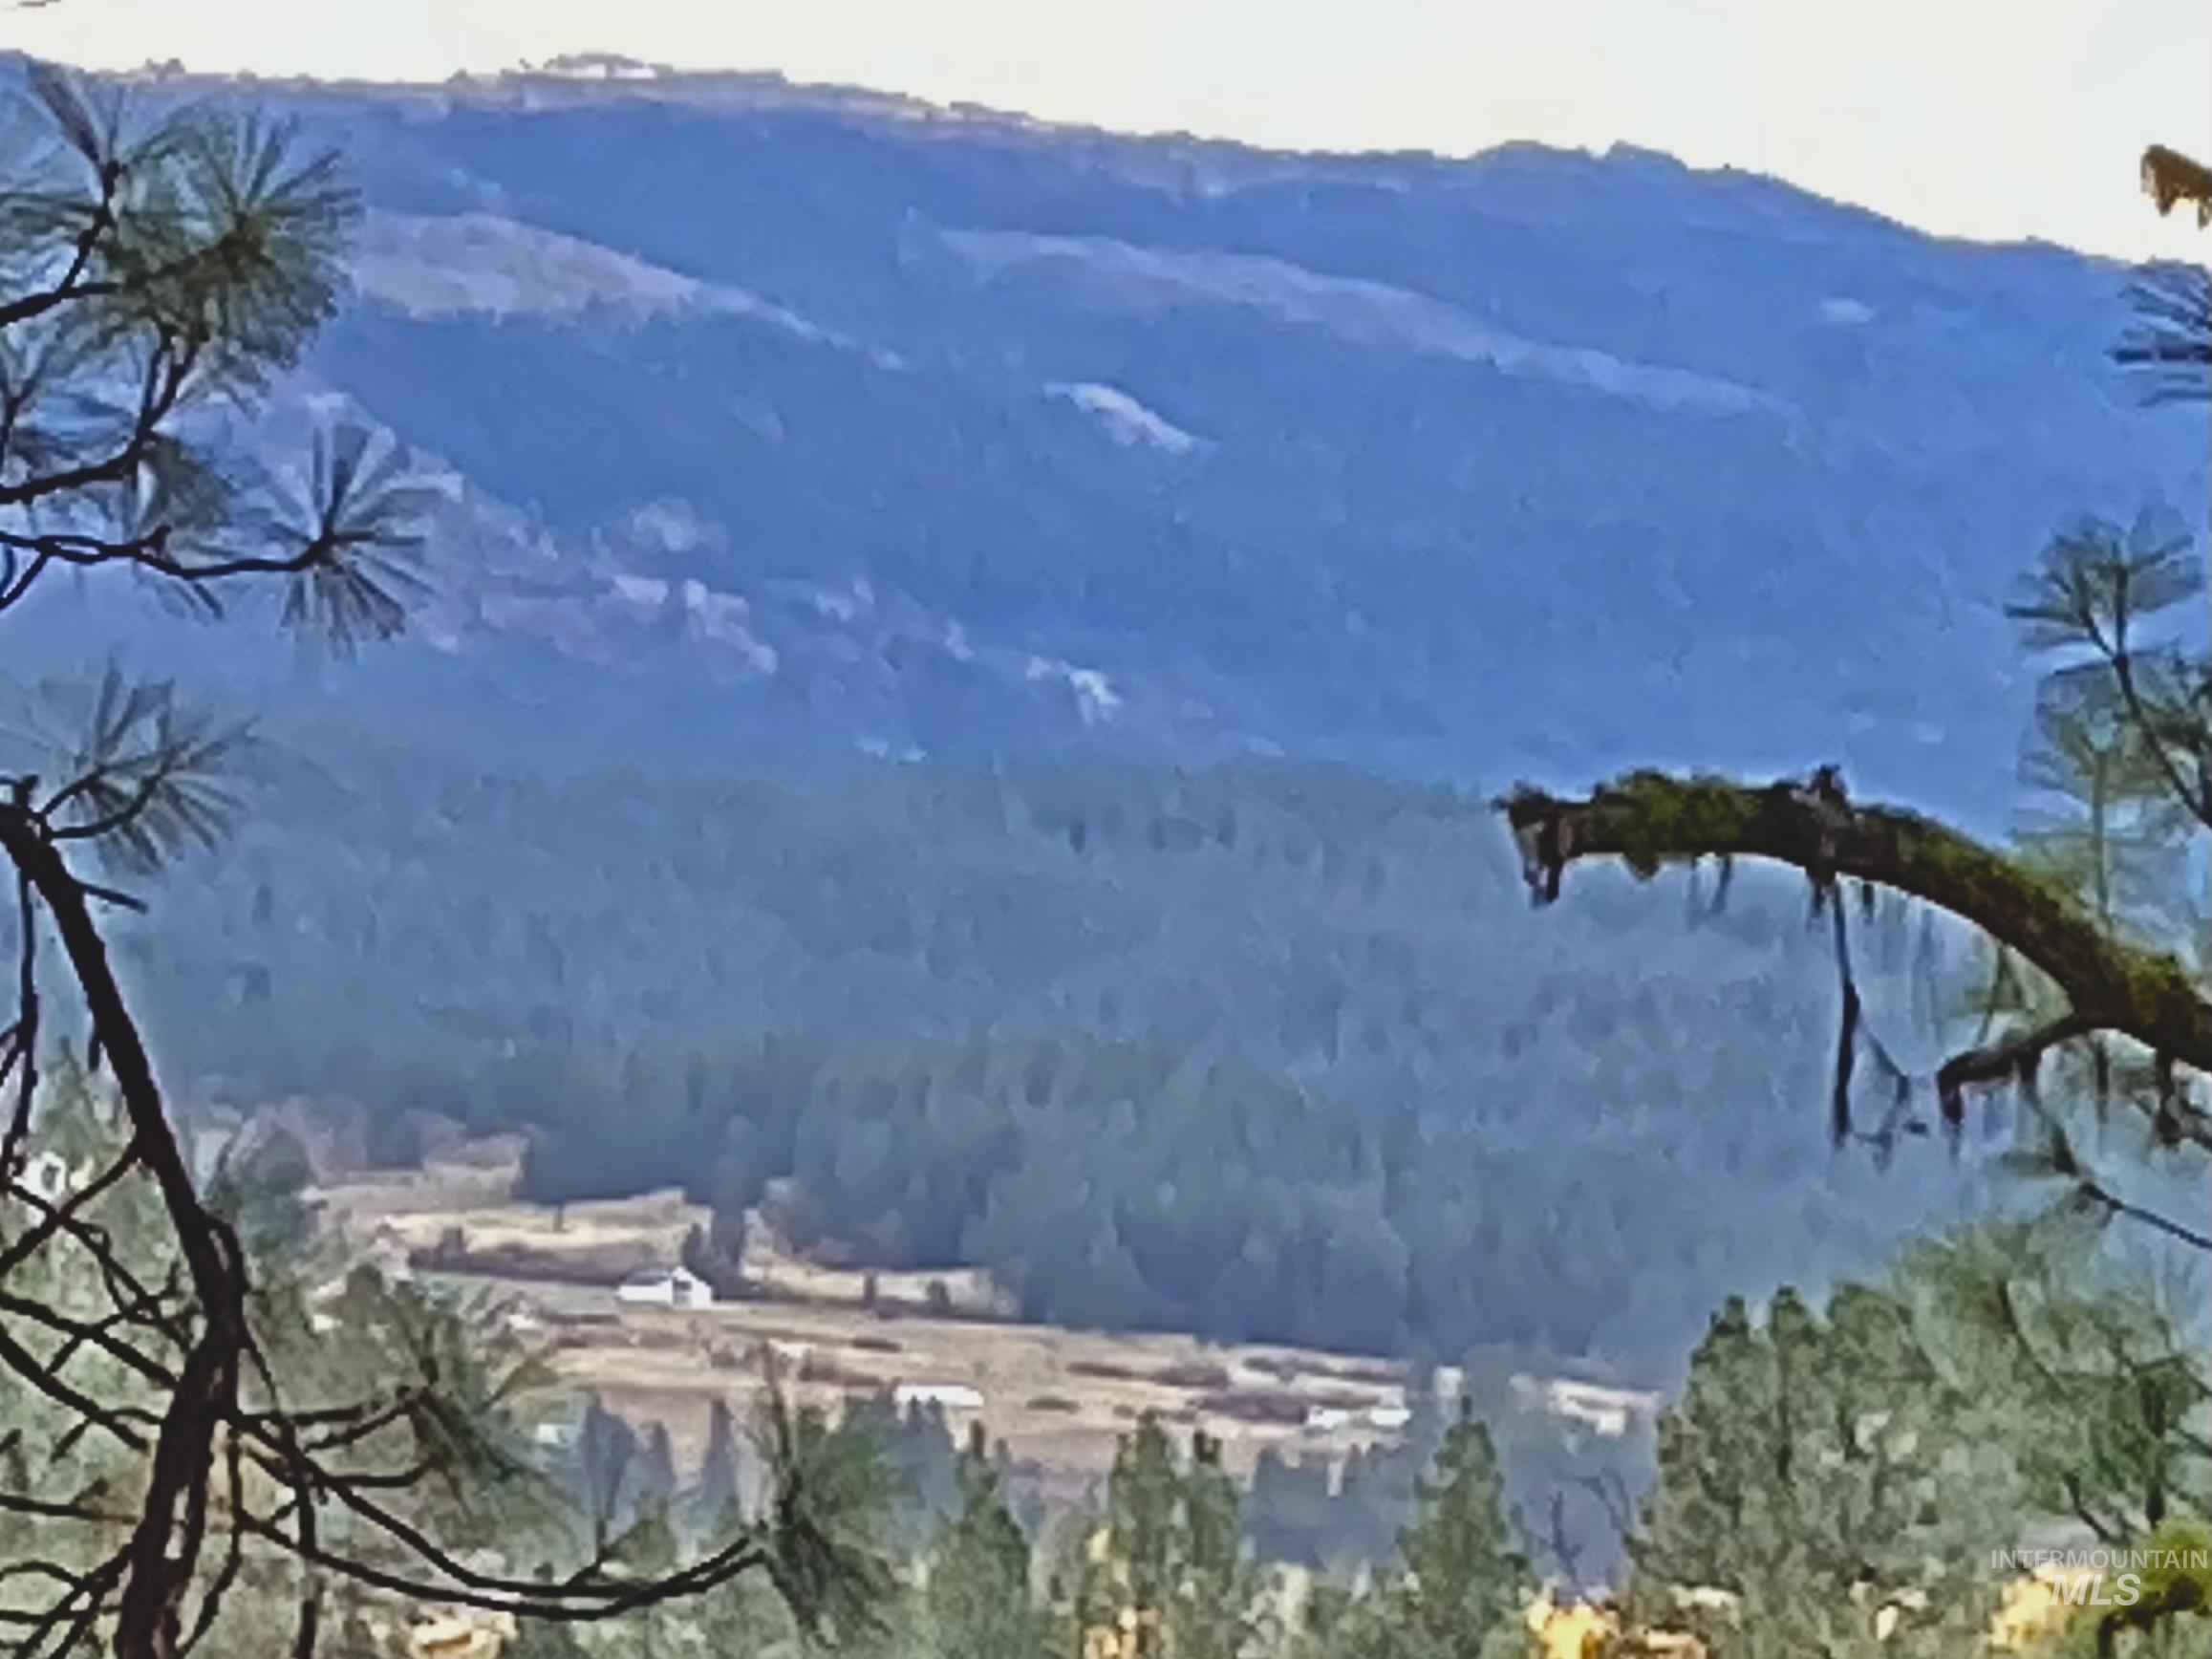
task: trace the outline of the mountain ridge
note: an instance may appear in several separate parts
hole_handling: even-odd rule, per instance
[[[691,580],[758,609],[790,587],[871,590],[937,618],[845,740],[899,753],[1097,736],[1096,699],[1044,717],[1018,688],[978,691],[948,631],[1122,685],[1121,706],[1186,710],[1141,740],[1182,753],[1222,708],[1209,752],[1278,750],[1479,778],[1608,769],[1659,752],[1745,768],[1840,760],[1877,785],[1968,812],[2006,786],[2025,696],[1994,613],[2006,581],[2065,511],[2196,494],[2186,436],[2132,409],[2102,351],[2124,321],[2116,266],[2046,247],[1945,243],[1763,176],[1699,170],[1647,151],[1506,146],[1468,160],[1267,152],[1220,140],[1132,138],[750,75],[683,75],[645,81],[514,75],[400,90],[154,76],[147,88],[269,101],[346,149],[370,206],[358,297],[310,366],[304,388],[326,387],[520,517],[604,603],[620,583]],[[601,545],[635,514],[674,504],[712,530],[686,571],[616,570]],[[1686,433],[1586,406],[1586,395],[1686,403],[1703,420],[1765,408],[1794,423],[1778,432]],[[1937,716],[1884,659],[1966,663],[1958,705]],[[1583,663],[1590,635],[1655,694],[1641,710],[1596,697]],[[1792,721],[1766,732],[1727,729],[1745,672]],[[638,647],[601,639],[586,657],[652,673]],[[827,342],[867,359],[836,366],[791,353]],[[521,607],[570,639],[598,626]],[[834,705],[846,688],[819,679],[801,701]],[[1123,442],[1136,430],[1192,435],[1204,442]],[[880,639],[854,648],[880,680]]]

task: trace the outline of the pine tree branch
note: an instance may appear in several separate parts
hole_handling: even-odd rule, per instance
[[[84,1242],[104,1266],[123,1271],[80,1212],[131,1173],[144,1172],[161,1194],[201,1318],[188,1343],[128,1274],[110,1283],[118,1304],[114,1316],[87,1322],[0,1290],[0,1313],[26,1320],[64,1339],[54,1354],[39,1356],[0,1326],[0,1364],[78,1419],[151,1458],[145,1495],[127,1543],[110,1562],[28,1622],[33,1632],[18,1650],[40,1651],[56,1631],[67,1648],[103,1616],[116,1618],[114,1650],[124,1659],[179,1659],[210,1632],[249,1538],[274,1545],[309,1568],[412,1599],[453,1602],[549,1621],[599,1621],[709,1589],[746,1571],[773,1567],[772,1539],[748,1531],[701,1560],[654,1579],[608,1574],[598,1561],[569,1579],[548,1583],[478,1570],[372,1494],[416,1488],[433,1470],[427,1461],[392,1473],[335,1470],[322,1459],[404,1416],[410,1396],[289,1415],[246,1321],[244,1256],[228,1225],[199,1199],[138,1031],[116,981],[91,909],[92,889],[70,870],[58,834],[22,791],[0,806],[0,846],[59,940],[119,1093],[131,1131],[123,1153],[91,1182],[52,1204],[0,1256],[0,1277],[63,1232]],[[134,1371],[165,1396],[162,1413],[108,1406],[61,1375],[70,1356],[88,1347]],[[317,1501],[333,1501],[407,1562],[392,1566],[334,1546],[318,1533],[312,1512]],[[293,1494],[274,1514],[252,1515],[243,1503],[242,1469],[247,1462]],[[116,1334],[126,1324],[165,1334],[184,1351],[174,1371]],[[184,1606],[211,1535],[228,1534],[188,1630]],[[300,1601],[293,1651],[311,1646],[320,1623],[321,1586],[312,1584]],[[271,1392],[273,1411],[242,1411],[239,1380],[250,1364]],[[210,1489],[220,1476],[229,1495],[218,1502]],[[325,1430],[317,1439],[302,1436],[303,1423]]]
[[[0,506],[18,507],[77,493],[98,485],[125,483],[140,468],[153,449],[161,425],[177,408],[198,360],[198,350],[164,339],[150,360],[138,409],[128,435],[103,455],[0,485]]]
[[[658,1579],[629,1581],[603,1579],[548,1583],[472,1571],[433,1546],[409,1548],[412,1555],[446,1578],[440,1580],[416,1577],[334,1549],[312,1536],[290,1536],[272,1522],[249,1516],[241,1521],[247,1531],[309,1564],[364,1585],[421,1603],[457,1605],[548,1623],[598,1623],[665,1602],[698,1594],[768,1563],[768,1553],[755,1538],[740,1539],[691,1566]]]
[[[115,1326],[133,1322],[130,1309],[96,1322],[74,1319],[36,1301],[0,1290],[0,1312],[38,1325],[66,1340],[42,1365],[41,1369],[57,1374],[76,1353],[86,1348],[97,1349],[142,1379],[163,1388],[174,1386],[175,1377],[167,1368],[116,1334]]]
[[[2190,158],[2162,145],[2150,145],[2141,160],[2141,175],[2144,190],[2153,200],[2161,215],[2169,214],[2181,201],[2193,204],[2201,226],[2212,226],[2212,170]]]
[[[1972,1085],[2008,1082],[2032,1073],[2050,1049],[2095,1033],[2100,1027],[2078,1013],[2068,1013],[2045,1024],[1994,1042],[1986,1042],[1950,1057],[1939,1068],[1935,1082],[1940,1098],[1945,1102],[1945,1116],[1955,1116],[1954,1103],[1962,1089]]]
[[[2115,938],[2072,896],[2004,854],[1931,819],[1900,808],[1851,804],[1831,769],[1807,780],[1784,780],[1763,787],[1713,777],[1638,772],[1577,800],[1523,786],[1499,802],[1520,846],[1526,877],[1539,903],[1556,898],[1566,865],[1593,857],[1619,858],[1643,876],[1666,864],[1715,858],[1759,857],[1801,870],[1824,891],[1845,878],[1883,887],[1934,906],[1974,926],[2047,976],[2067,997],[2070,1011],[2064,1031],[2042,1045],[2103,1030],[2125,1036],[2179,1065],[2212,1073],[2212,1009],[2176,958]],[[2185,1132],[2212,1146],[2212,1132],[2197,1121]]]
[[[115,1648],[125,1659],[162,1659],[176,1649],[183,1599],[197,1566],[206,1514],[207,1486],[217,1426],[235,1412],[239,1364],[246,1344],[245,1280],[235,1240],[225,1224],[203,1206],[166,1110],[148,1053],[115,976],[87,896],[44,823],[21,804],[0,804],[0,845],[54,925],[130,1122],[132,1155],[155,1182],[183,1259],[201,1314],[202,1329],[184,1359],[156,1438],[143,1508],[125,1558]],[[70,1408],[113,1427],[113,1418],[95,1403],[78,1397]],[[6,1355],[11,1366],[21,1370],[20,1355]]]
[[[2077,1182],[2076,1191],[2082,1200],[2148,1226],[2198,1250],[2212,1253],[2212,1236],[2176,1220],[2160,1213],[2121,1197],[2095,1181],[2085,1178]]]
[[[99,167],[99,194],[83,230],[75,238],[69,264],[51,287],[23,294],[0,305],[0,333],[67,304],[112,296],[120,291],[120,284],[109,279],[86,280],[86,274],[102,244],[118,228],[115,208],[124,171],[120,162],[111,158]]]

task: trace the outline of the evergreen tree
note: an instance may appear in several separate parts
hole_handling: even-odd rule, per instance
[[[1168,1622],[1175,1659],[1240,1659],[1256,1635],[1254,1609],[1259,1584],[1244,1554],[1241,1494],[1235,1479],[1221,1466],[1221,1441],[1201,1432],[1193,1432],[1190,1463],[1182,1484],[1179,1536],[1180,1569]]]
[[[575,1626],[561,1622],[531,1622],[518,1629],[516,1641],[506,1653],[513,1659],[594,1659],[583,1634]],[[374,1649],[364,1649],[363,1659],[382,1659],[381,1653]]]
[[[677,1484],[673,1447],[668,1429],[664,1423],[655,1420],[649,1428],[635,1466],[633,1488],[635,1501],[639,1506],[652,1506],[665,1511],[673,1501]]]
[[[892,1544],[904,1559],[922,1555],[946,1519],[956,1512],[960,1498],[959,1476],[960,1454],[941,1405],[917,1401],[902,1412],[889,1393],[875,1393],[851,1401],[847,1408],[848,1428],[868,1436],[880,1453],[896,1492],[891,1520]]]
[[[1307,1598],[1302,1627],[1291,1651],[1302,1659],[1414,1659],[1418,1651],[1417,1640],[1408,1623],[1404,1597],[1392,1588],[1322,1583],[1314,1586]]]
[[[1983,1445],[2003,1449],[2013,1461],[2027,1508],[2070,1521],[2108,1547],[2139,1540],[2171,1521],[2201,1525],[2212,1519],[2212,1375],[2201,1347],[2201,1309],[2193,1291],[2171,1292],[2154,1280],[2100,1258],[2094,1230],[2072,1219],[1992,1224],[1921,1242],[1906,1253],[1895,1273],[1897,1295],[1911,1307],[1929,1359]]]
[[[1985,1568],[1992,1540],[2025,1537],[2034,1520],[2013,1449],[2029,1428],[1997,1421],[1941,1372],[1905,1298],[1893,1287],[1842,1286],[1823,1319],[1789,1289],[1776,1295],[1762,1326],[1739,1299],[1724,1307],[1694,1357],[1686,1389],[1661,1424],[1658,1481],[1630,1551],[1636,1567],[1630,1606],[1645,1624],[1693,1630],[1718,1659],[1778,1659],[1810,1651],[1942,1655],[1985,1628],[2002,1587]]]
[[[595,1550],[602,1549],[625,1525],[634,1498],[633,1475],[640,1447],[634,1431],[625,1419],[608,1410],[595,1390],[586,1398],[577,1433],[576,1458],[580,1496]]]
[[[1244,1556],[1240,1492],[1220,1463],[1220,1443],[1202,1433],[1194,1435],[1188,1468],[1179,1463],[1172,1443],[1156,1419],[1148,1414],[1121,1443],[1109,1476],[1105,1523],[1089,1535],[1076,1576],[1072,1611],[1086,1642],[1119,1659],[1235,1659],[1249,1648],[1256,1627],[1256,1578]]]
[[[1463,1400],[1458,1418],[1448,1430],[1428,1476],[1419,1483],[1414,1519],[1400,1538],[1406,1626],[1413,1639],[1410,1650],[1426,1659],[1477,1659],[1517,1642],[1521,1616],[1531,1585],[1527,1563],[1517,1552],[1504,1502],[1502,1477],[1490,1432]]]
[[[708,1438],[698,1480],[690,1492],[685,1506],[690,1526],[702,1536],[713,1536],[726,1528],[738,1513],[741,1494],[739,1454],[736,1419],[726,1401],[718,1397],[710,1407]]]
[[[1108,1477],[1106,1533],[1123,1600],[1116,1610],[1133,1619],[1139,1646],[1127,1659],[1146,1659],[1161,1650],[1158,1646],[1178,1580],[1182,1480],[1170,1440],[1156,1419],[1148,1413],[1120,1444]]]
[[[2069,1538],[2083,1546],[2130,1547],[2170,1526],[2201,1527],[2212,1509],[2212,1390],[2201,1356],[2143,1282],[2097,1264],[2094,1233],[2048,1221],[1986,1225],[1916,1247],[1882,1284],[1839,1286],[1823,1318],[1788,1290],[1777,1295],[1762,1326],[1739,1300],[1723,1308],[1694,1358],[1686,1389],[1661,1424],[1659,1478],[1634,1541],[1633,1611],[1647,1624],[1693,1630],[1717,1659],[1820,1652],[1945,1656],[1979,1639],[2005,1586],[1984,1567],[1989,1551]]]
[[[1030,1542],[1004,1501],[999,1473],[987,1455],[980,1426],[976,1426],[958,1466],[959,1508],[939,1534],[928,1562],[925,1601],[932,1651],[943,1659],[1042,1659],[1051,1643],[1051,1620],[1035,1598]]]

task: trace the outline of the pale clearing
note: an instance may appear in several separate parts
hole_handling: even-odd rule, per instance
[[[1361,1446],[1395,1440],[1408,1408],[1408,1368],[1400,1361],[1264,1346],[1222,1346],[1170,1332],[1116,1335],[1015,1322],[1006,1298],[977,1270],[871,1273],[798,1259],[756,1218],[744,1265],[754,1294],[693,1311],[619,1304],[611,1286],[629,1273],[676,1264],[686,1233],[709,1217],[674,1192],[551,1208],[512,1197],[520,1148],[507,1141],[448,1149],[422,1172],[372,1171],[329,1178],[318,1191],[327,1220],[385,1264],[501,1289],[525,1331],[548,1345],[560,1373],[634,1421],[666,1424],[682,1469],[697,1467],[716,1399],[744,1411],[774,1374],[795,1400],[825,1403],[876,1394],[951,1394],[945,1415],[956,1435],[976,1420],[1047,1489],[1072,1496],[1106,1470],[1118,1441],[1148,1411],[1183,1432],[1200,1428],[1223,1440],[1227,1462],[1243,1473],[1265,1446],[1333,1462]],[[1640,1392],[1602,1390],[1609,1411],[1598,1433],[1657,1404]],[[1574,1416],[1546,1396],[1547,1415]]]

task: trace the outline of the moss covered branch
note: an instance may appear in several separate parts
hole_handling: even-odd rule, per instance
[[[2163,145],[2152,145],[2145,151],[2140,164],[2144,190],[2151,196],[2161,215],[2169,214],[2181,201],[2193,204],[2201,226],[2212,226],[2212,169]]]
[[[1524,873],[1540,903],[1557,897],[1564,868],[1578,859],[1617,858],[1643,876],[1665,865],[1707,858],[1770,860],[1799,869],[1823,889],[1844,879],[1867,883],[1921,900],[1967,922],[2044,973],[2066,995],[2079,1031],[2110,1031],[2133,1039],[2173,1063],[2212,1073],[2212,1009],[2177,959],[2112,937],[2073,897],[2006,855],[1933,820],[1902,809],[1852,803],[1832,768],[1807,778],[1756,786],[1713,777],[1638,772],[1573,800],[1524,786],[1500,802],[1521,850]]]

